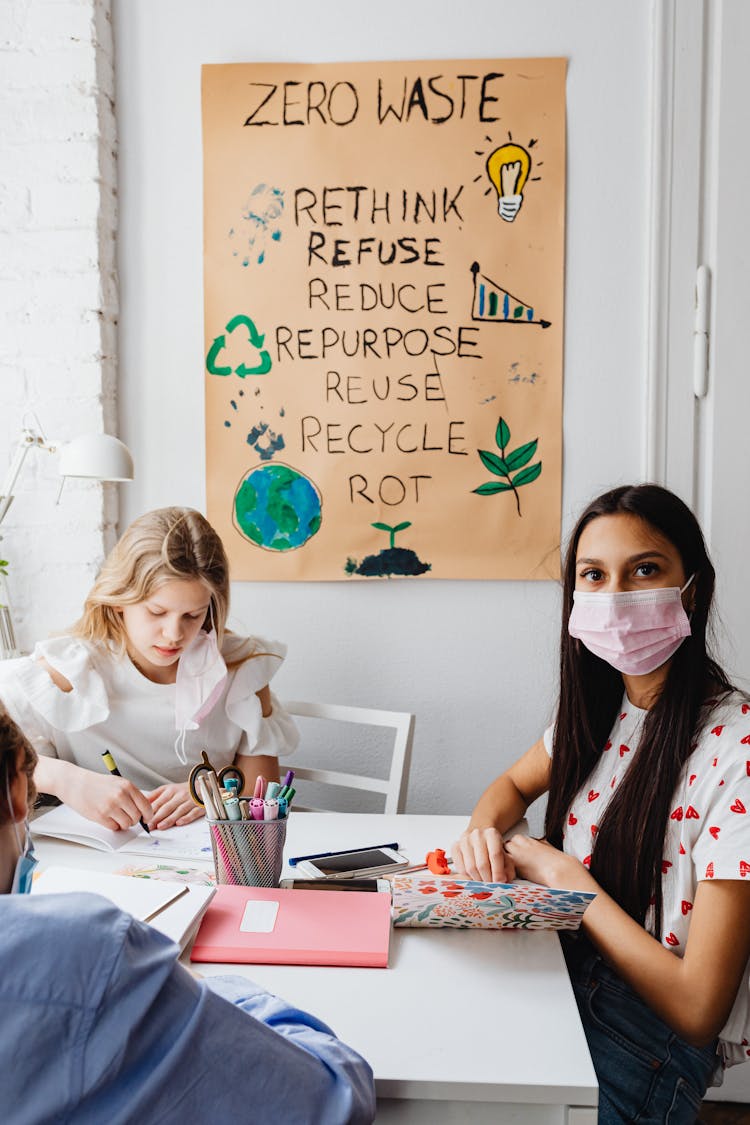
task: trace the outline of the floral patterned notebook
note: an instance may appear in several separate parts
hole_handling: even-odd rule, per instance
[[[400,927],[501,928],[576,930],[580,925],[583,914],[595,895],[591,893],[550,888],[524,881],[509,883],[486,883],[449,877],[441,878],[405,874],[392,877],[392,910],[393,924]]]

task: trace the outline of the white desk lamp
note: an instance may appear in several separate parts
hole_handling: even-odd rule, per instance
[[[109,434],[84,434],[67,443],[47,439],[34,415],[35,427],[24,425],[0,492],[0,525],[7,514],[14,498],[13,490],[27,455],[32,448],[51,453],[60,452],[58,469],[62,479],[56,502],[59,502],[65,480],[70,476],[114,482],[132,480],[134,475],[133,458],[126,445]],[[12,622],[5,598],[0,600],[0,657],[15,655],[17,651]],[[3,585],[0,571],[0,590]]]

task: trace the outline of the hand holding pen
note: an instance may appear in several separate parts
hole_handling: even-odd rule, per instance
[[[101,775],[87,771],[86,795],[87,803],[93,806],[92,811],[82,808],[80,801],[77,806],[79,811],[113,830],[129,829],[138,821],[148,834],[146,818],[151,819],[153,812],[152,807],[145,795],[134,785],[122,777],[110,752],[105,750],[101,757],[111,777],[106,778]]]

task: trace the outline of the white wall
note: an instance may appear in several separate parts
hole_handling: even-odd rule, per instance
[[[609,486],[639,478],[642,461],[642,411],[646,308],[649,39],[649,0],[624,4],[610,0],[479,0],[460,6],[448,0],[382,0],[376,5],[292,1],[268,6],[239,0],[116,0],[114,8],[120,160],[121,434],[136,457],[137,481],[122,491],[123,516],[129,519],[150,508],[175,503],[204,507],[204,474],[200,65],[208,62],[314,61],[567,55],[568,59],[569,176],[566,291],[563,532],[586,501]],[[244,583],[233,586],[234,626],[287,640],[291,651],[279,685],[283,695],[412,710],[418,715],[408,808],[412,811],[469,811],[482,786],[539,736],[553,705],[559,602],[558,586],[549,582],[416,582],[391,580],[380,583]]]
[[[116,181],[113,50],[108,0],[5,0],[0,5],[0,433],[0,474],[5,475],[27,411],[34,410],[48,438],[67,440],[86,432],[117,432],[115,379],[117,300],[115,277]],[[9,561],[9,584],[19,647],[29,649],[38,638],[65,627],[79,614],[81,603],[115,535],[118,496],[113,485],[69,483],[59,506],[54,506],[59,482],[55,455],[32,449],[18,479],[13,506],[4,522],[0,556]]]

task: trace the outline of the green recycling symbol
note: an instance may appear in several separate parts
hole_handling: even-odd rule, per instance
[[[231,334],[239,326],[244,325],[247,330],[249,343],[259,351],[260,363],[255,366],[249,367],[241,362],[234,370],[241,379],[249,375],[263,375],[271,371],[272,363],[269,353],[265,350],[261,350],[266,335],[258,333],[253,320],[243,314],[237,314],[226,324],[225,332]],[[218,362],[220,354],[226,345],[226,336],[222,334],[214,338],[206,359],[206,367],[210,375],[227,376],[231,374],[233,370],[230,366],[220,366]]]

